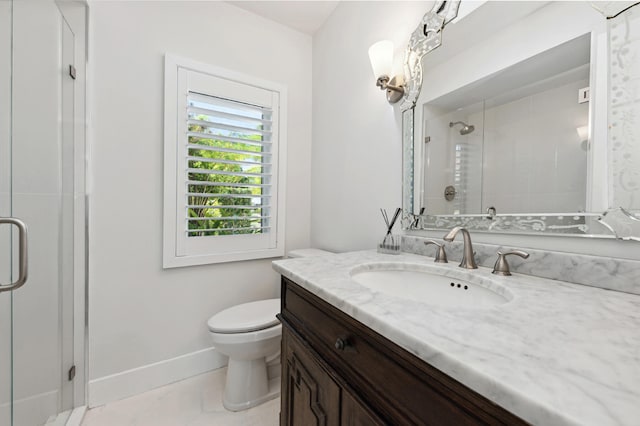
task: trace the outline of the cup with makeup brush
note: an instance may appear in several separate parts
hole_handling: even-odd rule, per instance
[[[387,228],[385,236],[383,240],[378,246],[377,250],[379,253],[390,254],[400,254],[400,245],[401,237],[398,235],[393,235],[392,231],[395,224],[401,213],[401,208],[397,208],[391,220],[390,221],[387,213],[385,209],[380,209]]]

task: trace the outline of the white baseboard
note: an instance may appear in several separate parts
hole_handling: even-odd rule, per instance
[[[88,406],[91,408],[141,393],[212,370],[223,367],[227,364],[227,357],[220,354],[213,347],[173,358],[89,381],[88,386]]]
[[[50,417],[57,414],[59,394],[57,390],[53,390],[18,400],[14,401],[13,407],[14,415],[14,424],[17,426],[40,425],[45,424]],[[10,412],[11,408],[8,403],[3,403],[0,407],[0,424],[4,425],[3,421],[10,418]]]
[[[82,406],[58,414],[55,416],[51,416],[49,420],[43,426],[80,426],[85,413],[87,408],[86,406]],[[35,423],[29,423],[32,424],[37,424]]]
[[[81,426],[82,422],[82,421],[87,410],[87,406],[85,405],[86,406],[77,407],[73,409],[67,420],[66,425],[67,426]]]

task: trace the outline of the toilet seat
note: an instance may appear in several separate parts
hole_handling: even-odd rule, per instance
[[[271,328],[279,325],[279,321],[276,317],[280,310],[280,299],[269,299],[241,304],[224,310],[212,316],[207,323],[209,329],[212,333],[223,334],[228,334],[249,333]]]
[[[238,333],[223,333],[209,332],[214,342],[214,346],[221,347],[221,345],[228,345],[243,344],[249,342],[253,342],[264,341],[281,335],[282,331],[282,326],[279,322],[277,325],[264,329],[252,332]]]

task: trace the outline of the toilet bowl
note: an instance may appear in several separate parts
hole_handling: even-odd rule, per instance
[[[278,396],[280,388],[279,377],[269,377],[267,360],[280,351],[281,325],[275,316],[280,310],[280,299],[269,299],[239,305],[226,309],[211,317],[207,323],[214,346],[217,351],[229,357],[226,381],[223,397],[223,404],[226,409],[233,411],[239,411],[247,409]]]
[[[207,323],[215,349],[229,358],[226,381],[223,396],[223,406],[230,411],[241,411],[263,403],[278,396],[280,392],[280,347],[282,326],[276,316],[280,311],[280,298],[240,304],[224,310],[212,316]],[[288,257],[303,257],[327,255],[332,253],[316,249],[302,249],[289,252]]]

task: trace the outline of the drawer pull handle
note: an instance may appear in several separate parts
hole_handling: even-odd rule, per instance
[[[348,346],[348,342],[338,337],[334,345],[337,350],[343,350]]]

